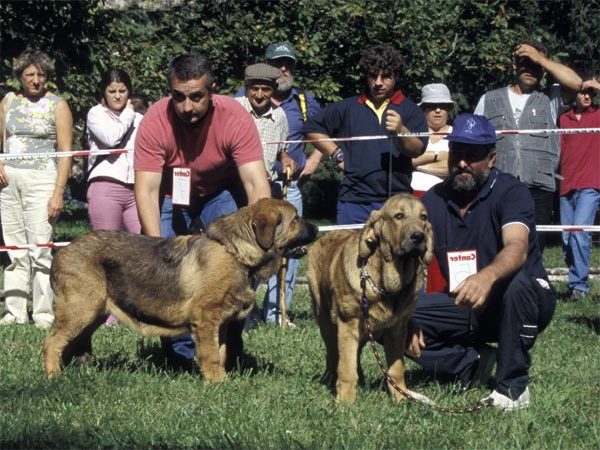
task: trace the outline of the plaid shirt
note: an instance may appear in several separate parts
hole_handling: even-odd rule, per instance
[[[268,111],[259,117],[254,111],[249,101],[246,97],[237,97],[237,99],[251,115],[256,125],[263,148],[264,161],[269,181],[273,181],[277,180],[278,176],[274,168],[277,157],[281,152],[288,152],[288,144],[264,144],[267,142],[277,142],[287,140],[289,135],[289,131],[287,119],[284,110],[272,104]]]

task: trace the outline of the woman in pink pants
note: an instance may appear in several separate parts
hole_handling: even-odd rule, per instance
[[[87,195],[89,217],[93,230],[120,230],[122,226],[126,231],[139,234],[141,230],[134,195],[134,184],[133,153],[123,153],[103,156],[90,156],[88,164],[90,182]],[[90,150],[115,148],[116,149],[133,149],[137,127],[142,118],[141,114],[136,113],[130,100],[132,89],[130,77],[122,69],[111,69],[103,74],[100,86],[100,103],[89,110],[87,118],[87,133]],[[118,320],[112,315],[107,319],[107,324],[118,325]]]

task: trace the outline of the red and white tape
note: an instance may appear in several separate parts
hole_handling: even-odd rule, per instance
[[[57,248],[64,247],[70,244],[70,242],[57,242],[53,243],[30,244],[14,245],[10,245],[0,246],[0,252],[4,251],[15,250],[31,250],[37,248]]]
[[[103,150],[88,150],[21,154],[0,154],[0,161],[5,160],[21,160],[43,158],[54,158],[80,156],[117,154],[134,152],[132,149],[105,149]],[[570,134],[593,133],[600,133],[600,128],[583,128],[581,129],[545,129],[523,130],[504,130],[496,131],[496,135],[535,134]],[[306,143],[335,141],[336,142],[341,142],[371,140],[390,139],[390,135],[344,137],[334,138],[312,139],[263,142],[263,145]],[[422,132],[418,133],[405,133],[395,134],[394,137],[415,137],[444,136],[450,134],[449,132]]]
[[[571,232],[600,232],[600,226],[576,226],[570,225],[566,226],[558,225],[538,225],[536,227],[537,231],[544,232],[560,232],[564,231]],[[0,246],[0,252],[12,250],[31,250],[35,248],[57,248],[64,247],[70,244],[70,242],[55,242],[53,243],[32,244],[14,245],[10,245]],[[326,232],[340,230],[362,229],[365,224],[350,224],[348,225],[340,225],[322,226],[318,227],[319,232]]]

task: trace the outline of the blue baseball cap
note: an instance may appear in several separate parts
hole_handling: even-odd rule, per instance
[[[479,145],[480,144],[492,144],[496,142],[496,133],[494,128],[487,118],[481,115],[465,114],[460,114],[454,121],[453,131],[447,136],[444,139],[454,142]]]

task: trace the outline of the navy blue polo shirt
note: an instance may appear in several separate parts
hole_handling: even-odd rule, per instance
[[[403,192],[412,193],[411,183],[412,173],[412,158],[400,153],[397,137],[391,139],[343,141],[339,143],[344,155],[344,178],[340,183],[338,199],[345,202],[367,204],[386,201],[388,194],[388,177],[390,152],[392,156],[392,195]],[[396,111],[401,117],[403,124],[412,132],[427,132],[428,128],[424,113],[415,103],[403,96],[399,89],[390,99],[381,122],[374,111],[366,103],[366,94],[345,99],[329,105],[306,122],[301,132],[305,133],[322,133],[334,138],[389,135],[385,125],[385,114],[390,109]],[[428,141],[427,136],[420,138],[426,148]]]
[[[434,231],[435,253],[443,277],[448,284],[448,266],[447,251],[477,250],[477,270],[479,271],[491,264],[498,253],[503,249],[502,238],[502,227],[512,223],[523,223],[529,230],[529,240],[528,255],[524,267],[526,273],[533,277],[547,279],[547,275],[542,263],[542,256],[538,246],[534,212],[534,203],[526,186],[513,176],[492,168],[486,182],[464,216],[461,215],[459,206],[448,197],[446,187],[450,180],[438,184],[425,193],[421,199],[425,205]]]

